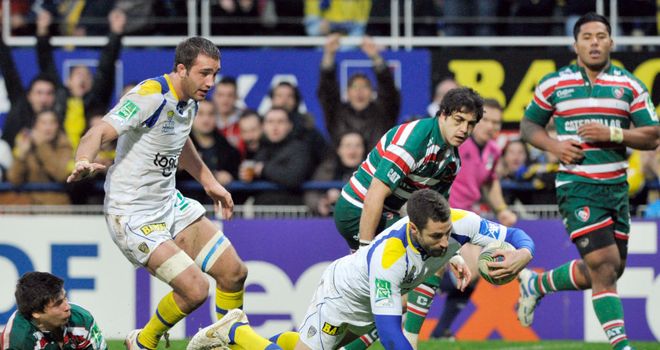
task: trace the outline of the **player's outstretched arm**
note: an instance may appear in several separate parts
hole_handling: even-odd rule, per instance
[[[75,157],[76,162],[72,172],[67,179],[68,183],[74,182],[93,175],[97,171],[105,169],[105,165],[89,161],[95,159],[103,143],[115,140],[118,137],[117,130],[107,122],[103,121],[90,129],[81,139]]]
[[[192,176],[201,184],[205,191],[214,201],[216,212],[218,212],[218,205],[222,211],[222,219],[228,219],[232,217],[234,204],[231,195],[217,180],[213,174],[200,157],[195,148],[189,136],[179,157],[179,167],[187,172]]]
[[[522,269],[526,267],[533,257],[534,251],[534,242],[523,230],[516,228],[507,228],[507,236],[506,241],[516,247],[516,250],[510,251],[498,250],[494,252],[493,257],[503,256],[505,260],[498,262],[491,262],[487,264],[491,269],[489,273],[492,278],[497,279],[505,279],[511,276],[517,275]]]

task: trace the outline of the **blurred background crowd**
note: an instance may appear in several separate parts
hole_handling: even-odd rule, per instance
[[[214,0],[210,2],[212,35],[265,35],[326,36],[322,59],[319,63],[319,84],[316,91],[300,91],[294,83],[283,81],[273,86],[269,94],[271,106],[261,113],[261,106],[248,106],[240,99],[235,78],[224,75],[200,105],[191,136],[201,156],[222,184],[238,189],[233,192],[236,202],[269,205],[305,205],[313,215],[330,216],[342,186],[374,147],[381,135],[400,120],[401,95],[412,91],[400,91],[371,36],[390,35],[390,0]],[[99,121],[109,108],[115,85],[115,62],[119,56],[123,35],[186,35],[188,11],[201,11],[183,0],[103,1],[63,0],[10,1],[10,30],[14,36],[37,36],[36,50],[40,73],[23,87],[9,47],[0,41],[0,67],[11,106],[1,127],[0,158],[0,204],[101,204],[103,198],[99,183],[104,177],[63,188],[43,186],[37,191],[26,190],[25,184],[63,184],[72,167],[74,150],[85,131]],[[569,30],[579,15],[596,8],[596,1],[545,0],[429,0],[415,2],[414,34],[427,36],[572,35]],[[479,183],[469,184],[486,195],[464,205],[480,212],[500,212],[486,199],[494,183],[500,188],[507,207],[523,213],[527,204],[554,204],[554,175],[558,168],[558,160],[550,154],[533,149],[518,138],[516,126],[502,130],[502,107],[497,101],[487,100],[485,117],[475,130],[472,141],[481,150],[490,144],[489,163],[491,173]],[[101,49],[99,62],[94,72],[85,66],[74,66],[61,78],[56,71],[50,37],[57,36],[108,36],[108,43]],[[635,205],[655,203],[659,194],[649,184],[658,183],[658,152],[630,152],[631,197]],[[642,36],[658,35],[656,0],[618,1],[619,29],[623,35]],[[361,38],[361,45],[351,49],[361,51],[372,63],[374,81],[364,74],[354,74],[347,80],[346,99],[341,98],[335,54],[343,49],[339,39],[342,34]],[[433,87],[433,100],[428,102],[428,115],[413,118],[434,117],[445,92],[459,85],[450,77],[445,77]],[[326,130],[320,130],[302,102],[316,98],[322,107]],[[182,186],[183,192],[205,203],[210,201],[199,188]],[[96,161],[109,165],[113,163],[114,145],[109,145]],[[177,174],[178,183],[185,184],[192,180],[187,174]]]

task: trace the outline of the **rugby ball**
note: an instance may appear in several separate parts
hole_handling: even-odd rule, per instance
[[[488,273],[490,269],[487,264],[487,263],[495,261],[503,261],[505,257],[501,256],[493,257],[493,253],[497,250],[503,250],[512,251],[516,249],[510,244],[504,241],[500,242],[499,241],[490,243],[483,248],[479,256],[478,264],[479,272],[482,278],[483,278],[490,283],[496,285],[502,285],[507,283],[515,279],[515,275],[505,279],[496,279],[491,277]]]

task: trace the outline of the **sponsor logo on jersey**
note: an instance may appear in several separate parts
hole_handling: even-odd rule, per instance
[[[155,156],[153,161],[154,165],[159,166],[162,170],[162,174],[164,177],[168,177],[173,174],[176,169],[178,165],[177,157],[168,157],[157,153]]]
[[[619,99],[624,96],[624,92],[623,88],[619,87],[613,88],[613,91],[612,91],[615,98]]]
[[[567,88],[565,89],[561,89],[556,92],[557,97],[560,98],[566,98],[571,97],[575,90],[574,88]]]
[[[124,102],[120,107],[116,113],[116,115],[122,119],[127,120],[131,119],[134,116],[138,113],[140,109],[139,108],[135,103],[128,99],[124,101]]]
[[[583,222],[587,222],[590,216],[590,210],[588,206],[584,206],[575,210],[575,215],[579,220]]]
[[[393,183],[397,183],[399,181],[400,177],[400,176],[394,169],[390,169],[387,174],[388,179]]]
[[[175,134],[175,129],[174,112],[172,111],[168,111],[167,114],[167,119],[162,125],[162,133],[166,135],[171,135]]]
[[[322,331],[327,334],[332,336],[336,336],[338,331],[339,327],[332,325],[326,322],[324,322],[324,324],[322,328]]]
[[[375,279],[375,305],[379,307],[389,307],[393,306],[393,299],[392,295],[391,284],[389,281],[380,279]]]
[[[166,224],[163,222],[159,222],[161,223],[156,223],[144,225],[140,228],[140,230],[145,236],[155,231],[166,231],[167,229]]]

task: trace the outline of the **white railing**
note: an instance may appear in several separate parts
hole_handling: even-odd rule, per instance
[[[566,36],[526,37],[517,36],[483,37],[479,36],[449,37],[433,36],[421,37],[413,35],[413,0],[403,0],[404,33],[401,37],[399,5],[401,0],[391,0],[390,36],[374,38],[377,44],[396,50],[402,47],[409,50],[415,47],[488,46],[534,47],[565,46],[572,44],[574,38]],[[198,23],[201,23],[201,35],[207,37],[217,45],[224,47],[238,46],[309,47],[321,46],[326,42],[324,37],[275,36],[211,36],[211,22],[210,0],[187,0],[188,15],[186,36],[128,36],[123,38],[123,46],[166,47],[175,46],[187,36],[191,36],[198,35]],[[6,44],[13,46],[33,46],[37,43],[35,37],[12,36],[10,28],[10,0],[2,0],[3,4],[2,36]],[[53,37],[51,43],[56,46],[102,46],[107,42],[107,38],[102,36],[92,36],[88,37]],[[616,37],[617,26],[613,25],[612,29],[617,45],[637,45],[660,46],[660,36],[626,36]],[[610,4],[611,22],[616,23],[618,19],[617,0],[611,0]],[[355,46],[360,44],[360,38],[342,38],[342,44]],[[604,9],[603,0],[597,0],[597,11],[602,13]],[[198,17],[197,2],[201,2],[201,9]]]

